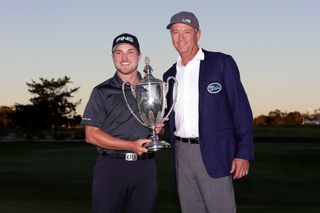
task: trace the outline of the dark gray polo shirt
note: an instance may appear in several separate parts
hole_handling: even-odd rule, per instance
[[[97,127],[111,135],[126,140],[134,140],[144,138],[148,138],[150,131],[148,128],[139,123],[135,117],[131,113],[126,104],[122,91],[122,86],[123,82],[116,73],[113,77],[98,85],[94,88],[87,104],[82,118],[81,125]],[[131,108],[138,117],[139,114],[137,105],[132,94],[129,86],[125,86],[125,91],[127,100]],[[98,151],[100,152],[104,151],[108,153],[119,152],[114,150],[104,149],[98,147]],[[140,72],[138,77],[141,78]]]

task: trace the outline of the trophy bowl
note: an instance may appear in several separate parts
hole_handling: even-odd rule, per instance
[[[168,142],[159,140],[159,137],[155,129],[157,125],[163,123],[167,118],[171,112],[174,106],[174,103],[169,110],[166,116],[164,116],[167,105],[166,100],[166,95],[168,91],[169,81],[173,80],[177,83],[176,79],[173,77],[168,78],[166,83],[152,76],[152,69],[150,65],[150,59],[146,56],[145,61],[146,64],[144,68],[145,76],[140,82],[135,85],[130,85],[132,93],[134,97],[138,107],[139,115],[137,116],[133,111],[128,103],[125,93],[124,88],[127,82],[123,82],[122,89],[123,95],[127,105],[130,111],[137,120],[143,125],[149,128],[151,132],[150,142],[145,144],[145,148],[150,152],[158,151],[158,150],[170,148],[170,144]]]

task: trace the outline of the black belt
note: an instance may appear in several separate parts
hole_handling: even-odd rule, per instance
[[[176,136],[175,139],[176,137],[176,141],[187,143],[192,144],[198,144],[200,143],[199,138],[183,138]]]
[[[110,153],[102,152],[101,154],[112,158],[116,158],[123,159],[127,161],[132,161],[145,160],[154,158],[155,154],[153,152],[151,153],[145,153],[141,155],[138,155],[134,153]]]

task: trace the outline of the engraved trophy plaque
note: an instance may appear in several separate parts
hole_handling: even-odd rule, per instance
[[[178,83],[174,77],[169,77],[166,83],[152,76],[152,68],[149,64],[151,60],[146,56],[144,70],[145,74],[144,78],[135,85],[130,85],[132,93],[138,106],[139,116],[134,113],[127,100],[124,89],[125,85],[129,83],[125,81],[122,85],[122,90],[125,101],[130,111],[137,120],[143,125],[147,127],[151,130],[151,142],[147,143],[144,147],[150,152],[158,151],[158,150],[170,148],[170,144],[164,141],[160,141],[158,135],[155,130],[156,126],[166,120],[170,113],[171,113],[175,103],[175,97],[173,103],[166,116],[164,116],[165,110],[167,106],[166,99],[166,95],[168,91],[169,85],[169,80],[174,80],[175,85]],[[174,88],[177,89],[176,85]]]

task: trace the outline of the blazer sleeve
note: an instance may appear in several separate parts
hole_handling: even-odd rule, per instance
[[[233,123],[234,129],[236,136],[236,150],[235,157],[249,160],[253,160],[254,157],[253,152],[253,118],[251,108],[244,88],[241,82],[239,70],[233,58],[229,55],[226,55],[224,63],[224,80],[226,88],[227,96],[228,101],[230,105],[233,119]]]

